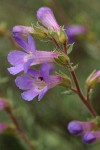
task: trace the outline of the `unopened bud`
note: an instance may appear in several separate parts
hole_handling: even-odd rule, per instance
[[[62,65],[66,65],[69,61],[70,60],[68,56],[62,53],[63,54],[59,54],[59,56],[53,59],[59,64]]]
[[[87,87],[89,88],[93,88],[96,84],[96,83],[100,82],[100,70],[98,71],[93,71],[87,79],[86,82]]]
[[[59,40],[62,44],[65,44],[68,40],[68,38],[63,28],[60,28],[60,33],[58,34]]]
[[[77,121],[74,121],[70,122],[68,126],[68,130],[71,134],[75,135],[79,135],[84,133],[84,132],[92,130],[96,125],[94,122],[83,122]]]
[[[82,136],[84,137],[82,138],[85,143],[89,144],[97,141],[100,140],[100,131],[95,131],[91,132],[88,132]]]

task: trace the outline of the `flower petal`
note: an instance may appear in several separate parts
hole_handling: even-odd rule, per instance
[[[24,71],[26,74],[31,65],[34,60],[33,58],[31,59],[30,59],[26,62],[24,64]]]
[[[48,91],[48,87],[47,86],[42,90],[41,91],[38,97],[38,101],[40,101],[46,93]]]
[[[15,84],[16,82],[17,87],[19,87],[19,89],[26,90],[30,89],[34,86],[32,85],[33,83],[33,79],[27,76],[23,75],[20,76],[15,79]]]
[[[24,62],[24,58],[26,54],[27,55],[26,53],[16,50],[13,51],[9,53],[7,58],[9,63],[13,65],[18,65],[23,63]]]
[[[7,70],[11,73],[9,74],[15,75],[20,72],[23,71],[23,65],[19,65],[17,66],[8,68]]]
[[[32,68],[28,69],[27,74],[35,78],[38,78],[40,75],[38,71],[34,69],[30,69]]]
[[[35,32],[34,31],[34,29],[32,27],[28,26],[22,26],[18,25],[20,26],[14,26],[12,30],[12,31],[14,35],[17,34],[15,35],[19,34],[23,36],[27,35],[27,34]]]
[[[36,48],[34,40],[30,34],[28,34],[28,40],[29,50],[33,52],[35,55]]]
[[[49,75],[53,70],[53,65],[45,63],[41,66],[40,70],[40,74],[44,79],[46,83],[49,79]]]
[[[28,52],[28,45],[27,41],[24,41],[26,40],[19,35],[20,34],[15,34],[14,37],[15,41],[19,44],[22,49]]]
[[[39,93],[33,89],[32,89],[30,90],[29,90],[25,92],[24,92],[21,94],[23,99],[27,101],[30,101],[34,99]]]

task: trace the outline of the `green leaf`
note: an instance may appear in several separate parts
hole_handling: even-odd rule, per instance
[[[75,43],[68,45],[67,53],[68,55],[72,52],[74,44]]]

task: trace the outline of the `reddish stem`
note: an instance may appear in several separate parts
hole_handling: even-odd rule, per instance
[[[92,114],[95,118],[97,115],[97,114],[93,108],[92,107],[90,103],[88,103],[90,102],[86,100],[80,88],[76,75],[70,63],[70,62],[67,64],[72,77],[76,87],[78,96],[79,96],[82,101],[88,109]]]

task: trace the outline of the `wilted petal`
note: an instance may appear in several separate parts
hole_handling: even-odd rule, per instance
[[[33,83],[33,79],[27,76],[23,75],[20,76],[15,79],[15,84],[16,82],[17,87],[19,87],[19,89],[26,90],[30,89],[34,86],[32,85]]]
[[[52,11],[51,10],[50,8],[46,7],[42,7],[38,9],[40,10],[37,11],[37,17],[40,22],[46,27],[49,29],[53,30],[53,29],[57,31],[58,33],[60,29],[58,24],[57,23]]]
[[[24,92],[21,94],[23,99],[27,101],[31,101],[32,100],[39,94],[38,91],[37,91],[33,89],[29,90],[25,92]]]
[[[9,63],[13,65],[18,65],[23,63],[24,62],[24,58],[27,54],[23,52],[16,50],[13,51],[9,53],[7,58]]]
[[[16,65],[18,66],[8,68],[7,70],[11,73],[9,74],[15,75],[20,72],[23,71],[24,67],[23,69],[23,65]]]
[[[47,86],[43,89],[42,89],[40,93],[39,92],[38,100],[40,101],[46,93],[48,91],[48,87]]]

